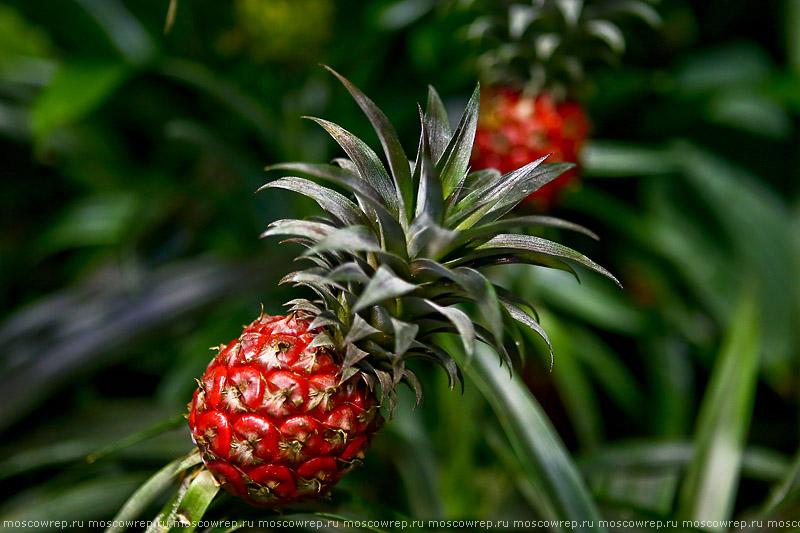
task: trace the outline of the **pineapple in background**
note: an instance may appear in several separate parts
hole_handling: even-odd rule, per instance
[[[513,233],[514,228],[553,226],[592,234],[582,227],[553,217],[507,217],[517,204],[573,166],[567,163],[544,164],[539,159],[502,175],[494,168],[469,173],[469,161],[478,122],[479,92],[476,88],[456,129],[452,130],[437,92],[430,90],[414,161],[410,162],[390,122],[374,103],[349,82],[339,77],[374,126],[385,153],[388,169],[369,145],[334,123],[314,118],[339,144],[348,157],[335,160],[336,165],[288,163],[270,167],[293,174],[263,186],[297,192],[315,200],[327,215],[303,220],[280,220],[272,223],[263,236],[283,235],[306,248],[301,257],[311,262],[311,268],[289,274],[282,281],[309,289],[318,299],[292,299],[286,316],[260,316],[236,339],[223,346],[208,367],[190,404],[189,427],[207,468],[224,489],[256,506],[279,506],[322,496],[362,457],[371,439],[396,406],[395,386],[403,382],[421,396],[419,381],[406,362],[421,358],[441,365],[449,375],[451,388],[462,379],[458,366],[437,342],[440,333],[458,334],[469,357],[477,340],[492,346],[509,366],[519,355],[515,332],[518,323],[548,339],[526,304],[486,278],[480,269],[496,264],[521,263],[568,269],[567,262],[579,263],[614,280],[606,270],[574,250],[542,238]],[[317,181],[332,183],[348,195],[320,185]],[[477,311],[469,316],[459,303]]]
[[[469,36],[479,41],[483,51],[477,62],[481,76],[490,87],[485,94],[471,163],[474,170],[496,168],[503,173],[550,154],[548,161],[580,162],[580,151],[590,132],[590,122],[578,95],[589,65],[600,62],[611,63],[625,50],[625,40],[619,27],[612,21],[625,14],[635,15],[652,25],[659,23],[659,16],[646,0],[606,1],[535,0],[528,3],[475,1],[470,4],[482,13],[469,27]],[[564,190],[577,183],[578,169],[572,169],[531,195],[526,203],[542,210],[552,207]]]
[[[589,121],[581,105],[574,101],[568,100],[557,102],[551,93],[544,91],[532,96],[504,85],[488,91],[482,102],[483,112],[479,121],[471,163],[475,169],[495,168],[504,174],[529,162],[549,155],[549,161],[560,162],[579,162],[580,151],[589,133]],[[577,168],[573,168],[530,195],[526,201],[544,210],[553,205],[562,191],[577,182]]]

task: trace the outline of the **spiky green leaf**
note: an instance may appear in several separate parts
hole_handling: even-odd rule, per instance
[[[331,73],[335,75],[351,94],[371,123],[379,139],[388,160],[401,210],[405,212],[405,216],[410,218],[413,200],[413,187],[408,159],[404,151],[394,128],[384,113],[362,92],[350,82],[330,67],[326,67]]]
[[[369,282],[369,277],[362,267],[358,263],[354,262],[352,263],[346,263],[342,264],[330,271],[327,275],[330,279],[337,281],[351,281],[365,284]]]
[[[434,163],[438,163],[449,143],[452,133],[449,121],[444,105],[435,89],[429,85],[427,103],[424,118],[424,123],[428,141],[431,151],[431,156]]]
[[[470,357],[474,352],[476,334],[475,329],[472,321],[466,313],[454,307],[444,307],[426,299],[426,303],[433,309],[445,317],[455,326],[460,336],[466,353]]]
[[[322,313],[322,309],[308,300],[300,298],[302,299],[294,299],[287,302],[282,305],[289,307],[288,312],[296,311],[304,311],[316,315]]]
[[[547,343],[550,354],[550,363],[552,368],[554,361],[554,351],[550,340],[545,331],[537,321],[527,313],[513,303],[509,300],[501,297],[499,300],[503,306],[509,313],[513,319],[529,328],[535,332]]]
[[[335,228],[328,224],[303,220],[284,219],[278,220],[270,224],[267,229],[261,235],[262,238],[276,235],[290,235],[304,237],[314,241],[320,241],[332,232]]]
[[[441,186],[445,197],[449,195],[461,181],[467,171],[474,141],[477,125],[480,102],[480,84],[478,84],[472,94],[458,125],[441,157],[436,165],[436,169],[441,178]]]
[[[377,303],[406,294],[415,290],[417,286],[402,279],[393,273],[389,267],[382,265],[378,269],[370,282],[365,288],[353,308],[353,312],[357,312]]]
[[[614,282],[621,287],[620,282],[607,270],[582,254],[572,249],[560,244],[540,237],[514,234],[499,234],[485,243],[475,248],[475,252],[464,257],[466,261],[473,254],[477,257],[501,253],[506,250],[513,250],[528,251],[544,255],[573,261],[601,274]]]
[[[308,251],[308,253],[317,253],[327,251],[340,251],[371,252],[381,251],[382,247],[373,234],[364,227],[356,226],[351,226],[338,229],[333,228]]]
[[[410,324],[392,317],[390,318],[394,335],[394,351],[396,354],[401,356],[409,349],[416,338],[419,328],[418,324]]]
[[[599,240],[599,237],[593,232],[585,227],[559,218],[547,216],[523,216],[503,219],[470,228],[460,233],[458,238],[455,244],[462,244],[485,237],[493,236],[504,231],[515,228],[538,227],[546,227],[562,229],[573,231],[586,235],[595,240]]]
[[[299,193],[316,201],[320,207],[342,223],[347,225],[360,224],[364,222],[363,212],[351,201],[339,193],[330,189],[317,184],[309,180],[297,177],[284,177],[261,186],[258,191],[268,188],[279,188]]]
[[[463,393],[464,387],[464,382],[461,370],[452,357],[443,349],[433,343],[426,343],[415,341],[412,344],[413,351],[410,352],[410,358],[416,356],[427,358],[432,358],[433,361],[442,366],[447,373],[449,382],[449,388],[453,390],[457,381],[460,385]]]
[[[359,177],[374,188],[381,196],[393,214],[397,217],[400,211],[400,200],[394,191],[394,186],[383,164],[373,150],[363,141],[348,131],[336,124],[326,120],[312,117],[307,118],[321,125],[346,152],[357,168]]]
[[[345,339],[345,344],[354,343],[366,337],[376,333],[381,332],[371,325],[359,315],[355,314],[349,330]]]
[[[503,335],[502,315],[499,304],[498,297],[490,281],[482,274],[476,270],[466,267],[462,267],[454,270],[457,283],[467,291],[477,305],[480,313],[486,322],[489,330],[497,341],[501,342]]]

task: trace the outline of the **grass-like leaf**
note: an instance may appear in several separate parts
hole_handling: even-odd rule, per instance
[[[679,494],[678,507],[678,518],[689,520],[725,520],[730,518],[736,496],[743,451],[748,431],[757,381],[760,344],[760,327],[756,301],[753,292],[745,292],[741,298],[736,313],[718,356],[699,412],[695,440],[695,452]]]
[[[578,456],[577,463],[581,470],[589,477],[614,474],[624,470],[630,470],[645,473],[684,468],[694,459],[694,443],[688,440],[659,440],[632,440],[616,442]],[[771,449],[755,446],[749,446],[743,450],[741,467],[742,475],[760,481],[773,482],[785,476],[792,469],[786,456]]]
[[[91,463],[110,455],[135,444],[139,443],[168,431],[179,427],[185,424],[186,420],[183,413],[178,413],[171,416],[124,438],[106,446],[93,453],[87,457],[87,461]]]
[[[210,472],[204,468],[198,472],[192,477],[185,480],[183,485],[176,494],[165,506],[148,529],[146,533],[170,533],[175,532],[190,533],[196,530],[196,526],[202,519],[208,507],[220,488]]]
[[[539,405],[519,376],[509,377],[508,373],[498,366],[496,355],[486,346],[478,345],[471,363],[463,367],[468,376],[475,382],[491,405],[516,453],[519,465],[532,485],[541,494],[540,515],[550,518],[578,521],[578,526],[572,531],[587,532],[600,532],[606,530],[599,525],[600,516],[580,475],[567,450]],[[584,521],[593,525],[583,525]]]
[[[179,474],[201,462],[200,454],[195,452],[185,457],[177,459],[160,470],[144,483],[128,500],[113,519],[113,525],[105,530],[105,533],[121,533],[127,529],[120,524],[133,520],[167,488]]]
[[[98,476],[92,479],[77,481],[60,487],[53,484],[39,486],[22,491],[6,499],[0,509],[0,533],[17,533],[21,531],[33,533],[48,533],[65,529],[57,527],[55,523],[68,524],[74,522],[96,520],[100,517],[110,516],[143,481],[141,475],[119,474],[115,475]],[[20,528],[20,523],[26,524]]]

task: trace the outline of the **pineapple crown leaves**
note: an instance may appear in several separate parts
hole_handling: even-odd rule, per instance
[[[296,192],[315,200],[328,216],[302,220],[277,220],[261,236],[281,235],[305,246],[302,257],[312,260],[313,266],[286,276],[282,281],[310,288],[318,300],[296,299],[287,303],[290,312],[304,312],[314,316],[309,327],[323,329],[314,346],[332,346],[342,359],[342,381],[361,371],[371,386],[379,385],[382,398],[395,408],[394,386],[403,381],[420,394],[419,382],[405,361],[419,357],[437,362],[448,372],[451,388],[463,379],[453,359],[437,345],[437,334],[450,333],[460,336],[467,356],[472,354],[476,340],[491,345],[511,368],[513,358],[523,358],[517,324],[532,329],[550,344],[532,309],[480,272],[481,267],[518,262],[574,271],[570,263],[579,264],[618,282],[608,271],[576,251],[544,238],[510,232],[515,228],[552,227],[580,232],[595,238],[593,232],[573,223],[547,216],[506,216],[520,201],[573,165],[564,163],[544,164],[542,158],[504,176],[494,170],[470,172],[468,166],[477,124],[480,94],[477,86],[456,128],[452,131],[442,101],[431,86],[425,111],[420,110],[421,133],[414,162],[409,160],[392,125],[375,104],[347,80],[334,72],[367,116],[378,135],[389,168],[368,145],[339,126],[320,119],[312,119],[328,131],[349,157],[330,164],[284,163],[266,168],[296,174],[269,182],[260,189],[279,188]],[[345,195],[316,182],[327,182],[344,191]]]
[[[478,59],[478,67],[489,81],[510,84],[525,83],[528,88],[538,92],[545,87],[558,94],[572,88],[584,78],[586,64],[592,62],[614,63],[626,48],[625,38],[618,22],[625,17],[638,19],[653,27],[660,25],[661,19],[653,4],[658,0],[531,0],[524,2],[509,0],[497,2],[492,0],[467,29],[468,38],[482,43],[486,49]],[[483,1],[476,0],[471,3],[480,8]]]

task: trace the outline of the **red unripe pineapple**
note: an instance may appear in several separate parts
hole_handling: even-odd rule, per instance
[[[484,96],[471,164],[474,170],[493,168],[505,173],[549,154],[548,162],[580,163],[580,151],[589,134],[590,125],[585,109],[575,95],[585,94],[586,82],[592,66],[599,63],[614,64],[625,49],[625,39],[619,23],[632,16],[656,26],[661,19],[648,0],[627,0],[621,3],[602,0],[584,0],[577,2],[546,0],[527,2],[509,0],[479,4],[477,16],[466,33],[481,45],[482,51],[476,62],[480,75],[490,88]],[[550,208],[570,185],[576,183],[580,168],[574,168],[529,196],[527,202],[541,209]]]
[[[376,396],[358,374],[340,383],[342,366],[328,346],[310,346],[319,330],[308,330],[312,315],[297,310],[285,317],[263,315],[246,327],[240,337],[221,347],[218,354],[209,364],[190,405],[189,423],[193,439],[203,454],[205,464],[226,490],[254,505],[281,505],[316,497],[325,492],[361,458],[372,436],[383,423]]]
[[[472,154],[471,163],[474,170],[494,168],[504,174],[542,157],[549,155],[548,162],[566,162],[579,163],[580,151],[589,133],[589,120],[579,103],[570,100],[557,102],[549,92],[544,91],[532,96],[507,87],[496,87],[486,93],[481,102],[482,107]],[[574,167],[530,195],[526,201],[544,209],[551,207],[557,200],[562,191],[577,182],[578,170]]]

